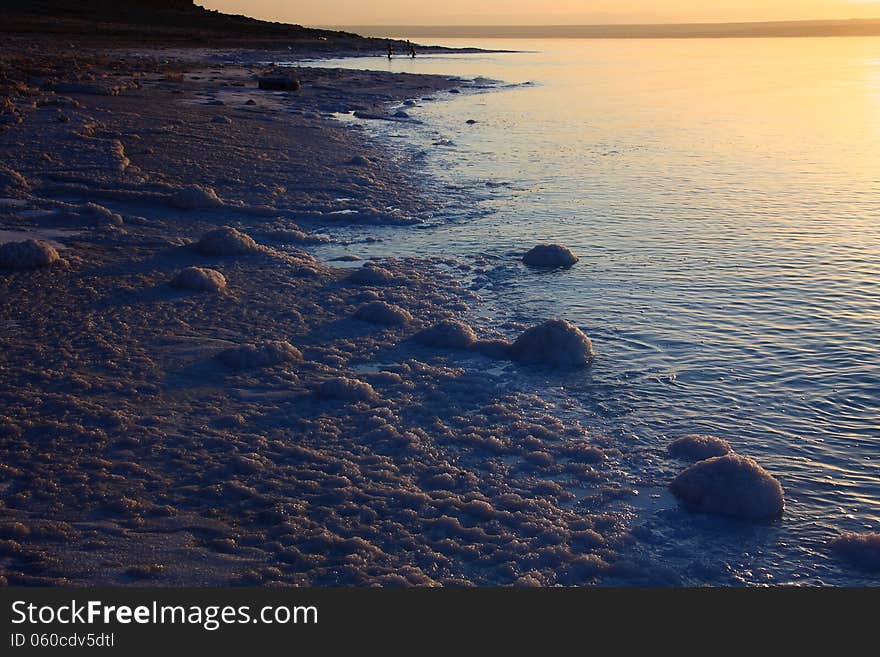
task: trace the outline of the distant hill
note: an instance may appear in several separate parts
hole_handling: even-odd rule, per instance
[[[384,40],[365,38],[351,33],[257,20],[245,16],[225,14],[196,5],[192,0],[0,0],[0,33],[15,34],[59,34],[67,38],[117,44],[120,40],[135,43],[165,42],[183,45],[221,46],[283,46],[292,50],[347,52],[383,52],[386,47]]]
[[[0,9],[50,16],[70,18],[83,18],[98,19],[111,16],[120,16],[132,12],[142,12],[175,10],[180,11],[197,11],[194,0],[0,0]]]
[[[350,30],[364,35],[394,38],[515,38],[519,39],[540,38],[589,38],[596,39],[619,38],[737,38],[792,37],[869,36],[880,36],[880,19],[855,19],[851,20],[826,20],[726,23],[670,24],[645,24],[506,26],[341,26],[332,28]]]

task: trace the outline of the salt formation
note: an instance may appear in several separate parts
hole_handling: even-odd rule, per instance
[[[91,219],[101,224],[120,226],[125,223],[121,215],[113,212],[104,206],[89,202],[77,208],[76,213],[79,217]]]
[[[219,115],[212,118],[212,123],[217,124],[228,125],[232,124],[232,120],[228,117]]]
[[[169,200],[169,202],[173,207],[185,210],[214,208],[222,205],[222,201],[212,188],[198,185],[192,185],[180,189],[173,194]]]
[[[321,398],[330,399],[352,401],[369,401],[377,398],[377,394],[371,385],[363,381],[355,379],[342,377],[325,380],[317,387],[316,392]]]
[[[670,485],[671,492],[694,511],[750,520],[767,520],[781,517],[784,507],[783,489],[778,481],[752,459],[734,454],[729,454],[697,462],[678,475]]]
[[[350,159],[348,163],[353,166],[369,166],[372,164],[369,159],[361,155],[355,155]]]
[[[284,243],[305,244],[318,244],[331,242],[329,237],[323,235],[307,233],[298,229],[290,228],[292,229],[281,229],[272,231],[267,234],[268,238],[276,242]]]
[[[413,319],[412,315],[404,309],[383,301],[374,301],[363,305],[355,312],[355,317],[361,320],[377,324],[390,325],[402,325],[412,321]]]
[[[555,319],[527,329],[511,346],[511,356],[514,360],[531,364],[537,364],[563,368],[585,367],[592,361],[594,354],[591,341],[577,326],[565,320]]]
[[[689,461],[698,461],[719,456],[723,456],[732,452],[731,448],[728,442],[715,436],[702,434],[694,434],[681,437],[669,444],[667,448],[670,455],[674,457]]]
[[[880,571],[880,533],[845,533],[831,541],[831,548],[842,558],[859,568],[874,571]]]
[[[240,255],[252,252],[257,249],[257,244],[250,236],[231,227],[223,227],[208,232],[202,236],[196,245],[196,249],[202,254],[216,256]]]
[[[117,168],[120,172],[124,172],[128,168],[131,163],[125,152],[124,144],[118,140],[113,140],[110,144],[110,155],[113,162],[115,162]]]
[[[191,266],[181,270],[170,283],[174,287],[180,289],[199,291],[219,291],[226,288],[227,282],[223,274],[218,271],[211,269]]]
[[[522,260],[527,266],[542,268],[570,267],[580,260],[571,250],[564,246],[556,244],[541,244],[534,247],[525,254]]]
[[[393,283],[395,279],[392,272],[384,268],[378,266],[371,263],[368,263],[359,269],[354,270],[348,279],[352,283],[364,285],[372,285],[376,286],[389,285]]]
[[[471,327],[459,321],[451,320],[444,320],[419,332],[414,336],[414,340],[419,343],[428,346],[452,349],[468,349],[476,343],[476,334]]]
[[[488,339],[486,340],[478,340],[471,346],[472,350],[485,356],[493,359],[502,360],[509,358],[512,345],[509,341],[501,339]]]
[[[4,165],[0,164],[0,197],[7,198],[20,198],[26,196],[31,190],[30,184],[19,172]]]
[[[12,242],[0,245],[0,267],[5,268],[19,270],[34,269],[48,266],[60,259],[58,252],[49,244],[43,241],[31,239],[19,242]]]
[[[216,356],[219,361],[233,369],[239,370],[269,367],[286,363],[302,361],[303,357],[302,353],[287,341],[268,341],[255,344],[246,344],[228,349],[220,353]]]

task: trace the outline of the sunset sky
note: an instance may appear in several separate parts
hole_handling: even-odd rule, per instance
[[[708,3],[696,0],[495,0],[445,0],[441,3],[414,2],[410,0],[279,0],[195,0],[206,7],[232,13],[241,13],[259,18],[310,25],[475,24],[555,24],[588,23],[701,22],[846,18],[880,18],[880,1],[860,0],[713,0]]]

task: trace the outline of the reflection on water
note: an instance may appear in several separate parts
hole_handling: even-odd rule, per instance
[[[490,314],[527,323],[558,314],[586,328],[600,353],[591,373],[565,385],[592,423],[638,453],[632,483],[644,489],[636,504],[640,539],[631,558],[644,557],[655,575],[633,575],[629,581],[734,583],[877,583],[828,559],[825,540],[840,530],[880,530],[880,363],[877,339],[880,307],[880,38],[686,41],[528,41],[532,53],[342,61],[329,64],[491,78],[514,84],[489,93],[469,93],[407,109],[423,125],[372,125],[431,175],[432,192],[448,201],[447,225],[427,230],[388,230],[385,243],[364,245],[361,255],[428,253],[482,258],[491,265],[473,278]],[[660,491],[678,468],[662,451],[670,438],[688,432],[716,432],[780,477],[788,496],[786,519],[772,526],[745,527],[684,513]],[[519,266],[511,255],[545,239],[566,243],[583,257],[571,271],[538,275]],[[517,48],[516,42],[489,42],[486,47]]]

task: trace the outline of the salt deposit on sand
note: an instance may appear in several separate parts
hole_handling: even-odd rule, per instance
[[[254,344],[247,344],[225,350],[217,354],[216,358],[224,364],[233,369],[240,370],[267,367],[283,364],[302,361],[303,355],[298,349],[286,341],[268,341]]]
[[[831,541],[830,546],[835,553],[858,568],[870,571],[880,571],[880,533],[845,533]]]
[[[30,183],[17,171],[0,163],[0,197],[7,198],[21,198],[27,196],[31,190]]]
[[[112,211],[106,207],[95,203],[90,202],[76,208],[69,210],[64,213],[68,216],[84,219],[92,223],[116,226],[120,226],[124,225],[123,217],[119,214]]]
[[[298,229],[292,228],[287,229],[280,229],[272,231],[267,234],[268,239],[279,243],[302,244],[321,244],[330,242],[330,238],[324,235],[308,233]]]
[[[196,250],[205,255],[216,256],[224,256],[241,255],[257,251],[257,244],[250,236],[231,227],[223,227],[205,233],[196,244]]]
[[[752,459],[734,454],[730,454],[700,461],[679,474],[670,485],[670,490],[683,502],[694,511],[750,520],[768,520],[780,517],[784,509],[784,499],[783,490],[779,482],[756,462]]]
[[[4,164],[29,176],[28,205],[74,199],[103,203],[126,216],[126,231],[82,230],[64,274],[0,275],[0,316],[15,319],[3,326],[0,426],[0,536],[10,535],[2,560],[3,584],[131,585],[141,578],[160,585],[362,586],[400,584],[426,586],[500,585],[522,580],[542,585],[599,583],[628,546],[627,517],[600,502],[620,494],[618,453],[608,439],[555,416],[556,407],[525,379],[516,382],[446,348],[417,348],[397,330],[371,330],[352,317],[369,300],[405,307],[423,327],[468,310],[475,297],[446,265],[427,257],[396,260],[367,268],[359,288],[345,270],[317,264],[298,251],[223,260],[234,295],[163,294],[175,271],[201,261],[188,239],[217,227],[217,211],[180,212],[169,205],[170,196],[189,184],[215,189],[224,200],[223,218],[253,236],[291,227],[294,217],[315,231],[331,220],[341,242],[350,238],[332,210],[352,206],[354,222],[399,223],[404,217],[437,216],[438,202],[419,194],[418,170],[385,152],[362,132],[311,116],[371,107],[387,113],[388,103],[433,94],[451,84],[447,79],[360,71],[296,70],[305,84],[297,94],[260,93],[258,106],[224,92],[240,83],[254,89],[253,71],[232,65],[216,76],[192,69],[176,82],[166,81],[168,52],[127,59],[120,49],[107,56],[63,47],[39,59],[55,79],[89,67],[129,73],[147,67],[138,93],[82,97],[86,108],[67,109],[69,124],[56,122],[57,107],[34,108],[0,133]],[[0,42],[4,75],[33,76],[29,50]],[[223,129],[207,129],[217,109],[204,102],[211,97],[240,109]],[[320,396],[319,383],[343,378],[373,387],[374,395],[357,383],[326,385],[335,400]],[[358,169],[343,165],[356,153],[383,165]],[[121,169],[112,141],[124,143],[133,164]],[[308,346],[308,361],[279,335]]]
[[[199,185],[191,185],[178,190],[173,193],[169,200],[170,205],[176,208],[186,210],[206,209],[218,207],[222,205],[222,201],[212,188]]]
[[[367,263],[362,267],[355,270],[349,275],[348,280],[353,283],[361,285],[382,286],[394,284],[396,281],[394,274],[389,270],[371,263]]]
[[[179,289],[199,291],[219,291],[225,289],[227,285],[226,279],[221,272],[211,269],[192,266],[180,271],[171,281],[172,286]]]
[[[472,350],[490,358],[498,360],[502,360],[510,358],[510,353],[512,345],[509,341],[502,339],[486,339],[482,340],[478,340],[471,346]]]
[[[321,397],[327,399],[354,401],[367,401],[376,399],[378,396],[372,386],[368,383],[356,379],[344,377],[340,377],[324,381],[319,384],[316,389],[316,394]]]
[[[377,324],[390,325],[403,325],[412,321],[413,317],[409,312],[402,308],[383,301],[375,301],[363,305],[355,312],[355,317],[361,320]]]
[[[577,326],[565,320],[553,319],[528,329],[513,343],[510,352],[513,359],[519,362],[563,368],[585,367],[592,361],[594,354],[591,341]]]
[[[546,268],[569,267],[577,263],[579,259],[571,250],[564,246],[556,244],[540,244],[529,250],[522,258],[523,263],[528,266],[540,268]]]
[[[434,325],[419,332],[412,338],[418,343],[429,346],[447,349],[467,349],[473,346],[477,338],[473,329],[465,323],[454,320],[443,320]]]
[[[715,436],[702,434],[692,434],[678,438],[668,445],[667,450],[673,457],[690,461],[697,461],[728,454],[732,451],[728,442]]]
[[[58,252],[49,244],[40,240],[29,239],[19,242],[12,242],[0,245],[0,268],[23,270],[40,268],[48,266],[60,260]]]

